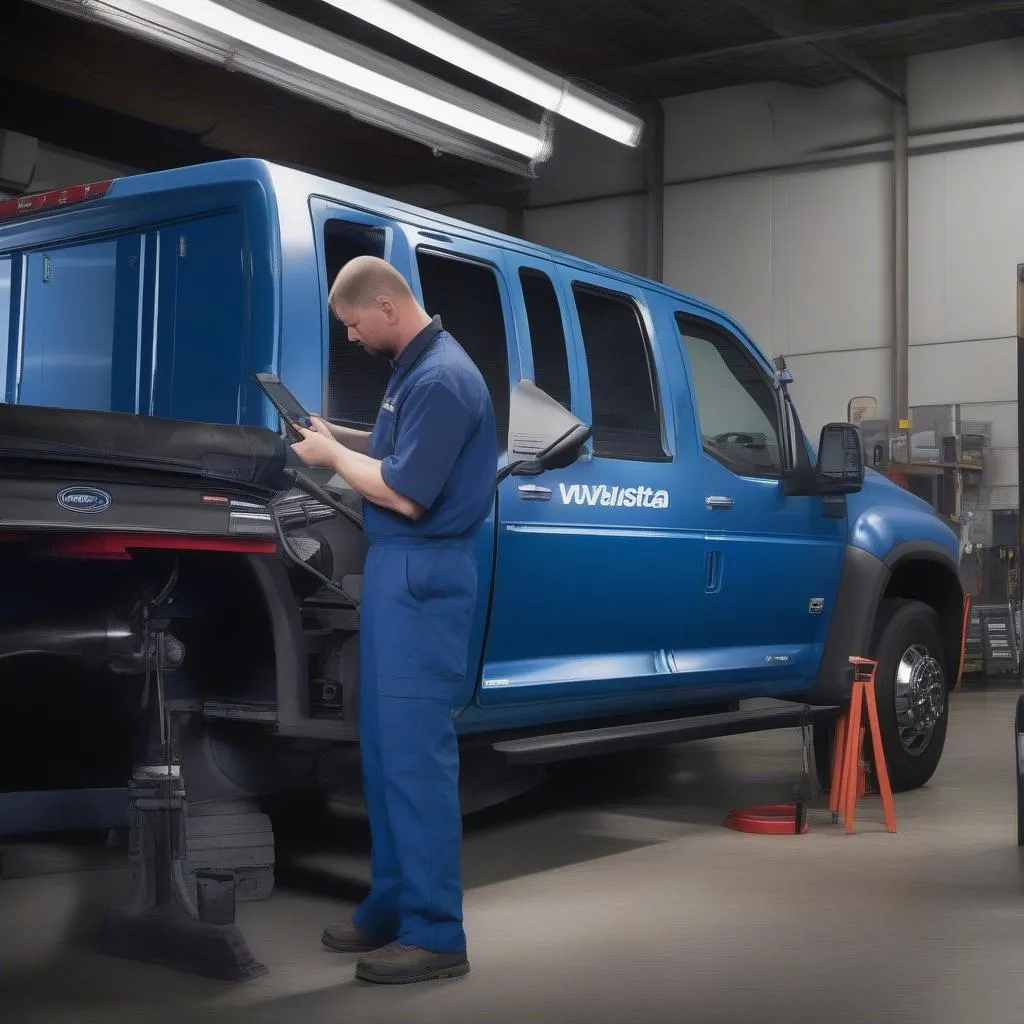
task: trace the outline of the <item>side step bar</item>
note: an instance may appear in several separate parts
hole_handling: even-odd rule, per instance
[[[604,727],[575,732],[554,733],[500,741],[492,746],[513,764],[539,764],[620,752],[692,740],[802,726],[822,714],[833,714],[841,709],[838,705],[816,706],[801,704],[784,705],[644,723]]]

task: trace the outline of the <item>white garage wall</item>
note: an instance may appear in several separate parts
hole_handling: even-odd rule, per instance
[[[642,158],[638,152],[612,142],[571,122],[559,119],[554,138],[554,156],[540,171],[524,216],[524,235],[528,239],[574,255],[628,271],[641,272],[644,259],[644,180]]]
[[[529,210],[524,213],[524,235],[528,240],[559,250],[569,250],[573,255],[627,271],[638,271],[643,263],[643,234],[644,200],[639,197],[626,196],[593,202]]]
[[[665,282],[729,310],[769,355],[785,353],[796,378],[794,390],[808,432],[845,415],[848,399],[861,393],[877,396],[882,416],[890,404],[892,335],[892,226],[891,111],[885,99],[858,82],[813,91],[769,83],[666,100],[664,264]],[[966,403],[964,416],[993,422],[996,440],[984,482],[994,505],[1017,502],[1015,268],[1024,258],[1024,39],[913,58],[907,67],[911,141],[910,203],[910,405]],[[573,180],[585,181],[589,203],[551,208],[527,217],[527,237],[642,272],[643,184],[638,157],[630,165],[623,149],[594,139],[578,151],[557,137],[550,177],[534,190],[533,202],[571,201]],[[595,164],[610,168],[607,192],[619,198],[596,200]],[[633,218],[621,215],[622,193],[631,190]]]

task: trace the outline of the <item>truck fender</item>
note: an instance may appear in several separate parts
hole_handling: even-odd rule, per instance
[[[852,656],[871,657],[878,606],[884,598],[911,598],[923,601],[933,607],[939,617],[945,649],[947,671],[950,687],[959,677],[962,642],[963,590],[959,575],[959,568],[948,547],[928,540],[916,539],[895,545],[882,559],[859,546],[849,545],[846,549],[835,605],[818,676],[809,698],[813,704],[840,704],[849,699],[851,683],[848,659]]]

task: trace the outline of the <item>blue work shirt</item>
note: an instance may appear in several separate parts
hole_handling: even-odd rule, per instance
[[[489,512],[495,495],[498,454],[495,419],[490,395],[479,369],[455,339],[443,329],[440,318],[435,316],[392,363],[393,371],[371,435],[369,454],[380,461],[383,479],[395,491],[427,509],[417,522],[366,500],[364,504],[364,530],[371,542],[405,539],[464,539],[472,537]]]

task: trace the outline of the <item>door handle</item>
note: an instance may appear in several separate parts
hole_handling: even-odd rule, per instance
[[[523,484],[518,487],[518,492],[521,500],[545,501],[550,500],[552,494],[551,489],[540,485],[532,484]]]
[[[724,496],[708,496],[705,500],[707,510],[711,511],[731,509],[734,505],[734,499]]]

